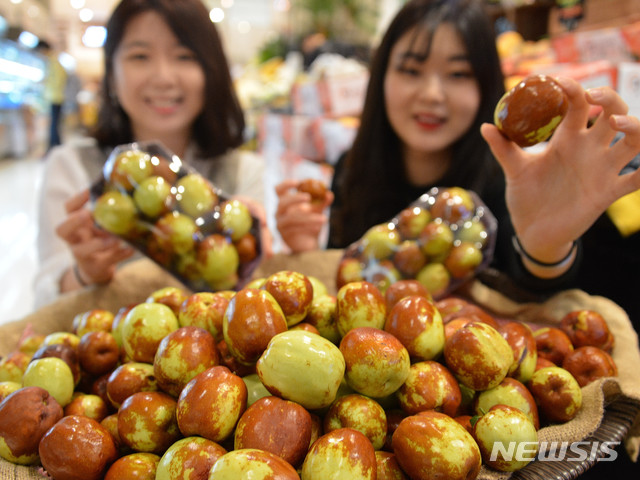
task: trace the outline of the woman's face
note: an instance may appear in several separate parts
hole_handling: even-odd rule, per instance
[[[203,109],[204,101],[205,74],[194,53],[181,44],[171,29],[159,14],[151,10],[138,15],[129,22],[113,58],[113,84],[119,103],[129,116],[135,138],[139,141],[160,140],[168,146],[174,144],[188,142],[193,122]]]
[[[464,135],[473,123],[481,102],[479,85],[474,75],[463,41],[452,25],[445,23],[437,28],[433,37],[429,54],[424,61],[414,54],[420,54],[425,41],[423,37],[416,38],[413,29],[400,38],[392,49],[385,77],[384,92],[386,111],[392,127],[403,143],[405,154],[422,157],[448,155],[451,145]]]

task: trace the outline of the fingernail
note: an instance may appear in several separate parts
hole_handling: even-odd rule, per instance
[[[570,81],[568,78],[564,77],[555,77],[554,80],[564,88],[569,88],[570,86]]]
[[[587,93],[591,99],[592,99],[596,101],[600,100],[604,98],[604,93],[602,89],[600,88],[592,88],[587,91]]]
[[[614,122],[615,128],[619,129],[623,129],[631,124],[628,117],[624,115],[611,115],[610,119]]]

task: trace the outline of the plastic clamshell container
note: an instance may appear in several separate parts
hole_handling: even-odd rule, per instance
[[[119,237],[172,274],[193,291],[238,290],[247,282],[261,260],[260,223],[244,203],[227,195],[204,177],[183,163],[180,158],[157,142],[122,144],[113,150],[105,163],[102,177],[91,186],[91,205],[94,221],[101,228]]]
[[[338,267],[336,282],[338,289],[347,282],[364,280],[374,283],[384,292],[390,284],[402,279],[415,279],[421,282],[436,299],[444,297],[473,277],[490,263],[493,258],[497,225],[496,219],[476,193],[459,187],[433,187],[387,222],[373,226],[357,241],[347,247]]]

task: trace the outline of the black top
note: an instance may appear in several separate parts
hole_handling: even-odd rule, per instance
[[[509,285],[511,291],[505,292],[515,300],[542,300],[559,291],[574,288],[580,289],[591,295],[604,296],[621,306],[628,314],[636,330],[640,332],[640,231],[625,238],[621,235],[606,213],[602,215],[578,242],[578,257],[568,272],[556,279],[544,280],[531,275],[524,267],[512,244],[513,229],[505,201],[505,183],[503,175],[499,175],[482,191],[476,192],[497,219],[498,227],[494,257],[490,267],[509,277],[509,282],[500,281],[501,286]],[[435,186],[444,187],[457,186],[445,179],[436,185],[414,185],[406,181],[403,197],[389,198],[393,211],[397,213]],[[345,156],[343,155],[335,166],[332,188],[335,198],[332,208],[340,208],[343,201],[338,187],[343,170]],[[371,226],[391,220],[388,214],[369,211],[364,213]],[[344,248],[348,246],[334,243],[330,230],[328,248]],[[626,168],[637,169],[640,164],[640,155]],[[491,286],[492,277],[485,272],[480,278]]]

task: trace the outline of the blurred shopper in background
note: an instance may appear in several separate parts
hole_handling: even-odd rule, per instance
[[[67,144],[52,150],[47,161],[41,194],[38,244],[40,267],[36,280],[36,303],[41,305],[55,300],[60,293],[111,281],[119,263],[133,256],[133,250],[118,239],[95,227],[88,205],[90,185],[101,176],[105,160],[114,147],[136,141],[158,141],[227,194],[241,196],[257,216],[263,217],[263,160],[251,153],[239,150],[244,141],[245,118],[235,93],[219,35],[201,0],[121,0],[107,24],[107,37],[104,49],[105,74],[100,91],[100,108],[95,129],[90,138],[79,144]]]
[[[36,50],[47,58],[47,64],[45,76],[45,99],[50,105],[50,125],[47,152],[52,148],[61,144],[61,126],[63,117],[62,113],[68,78],[67,73],[58,58],[59,53],[53,49],[47,41],[41,40],[36,46]]]

